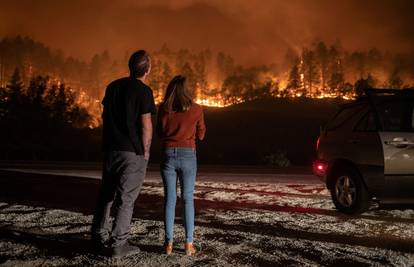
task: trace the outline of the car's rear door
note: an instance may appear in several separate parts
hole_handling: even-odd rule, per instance
[[[384,171],[383,151],[381,143],[381,139],[378,133],[379,123],[376,119],[375,113],[370,105],[366,110],[361,111],[361,117],[354,127],[352,132],[349,137],[347,146],[354,151],[352,158],[353,161],[357,166],[360,172],[370,194],[378,198],[382,197],[384,185]]]
[[[414,107],[414,97],[412,92],[408,92],[382,97],[377,97],[374,101],[379,120],[381,124],[381,129],[379,133],[382,143],[384,159],[384,173],[385,177],[383,195],[386,198],[383,200],[403,202],[414,202],[414,117],[413,113]]]

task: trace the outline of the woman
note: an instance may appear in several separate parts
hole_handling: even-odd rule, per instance
[[[193,198],[197,166],[196,151],[196,147],[195,143],[196,137],[200,140],[203,140],[206,128],[205,127],[202,107],[194,102],[191,97],[186,86],[186,78],[180,75],[173,78],[167,88],[165,97],[160,107],[158,115],[157,132],[162,141],[162,151],[161,174],[164,185],[165,202],[164,207],[165,239],[165,250],[167,255],[172,254],[173,244],[173,233],[175,214],[177,177],[179,180],[181,191],[181,197],[183,209],[183,223],[185,230],[186,239],[185,250],[187,255],[193,255],[196,251],[193,244],[194,220],[194,203]]]

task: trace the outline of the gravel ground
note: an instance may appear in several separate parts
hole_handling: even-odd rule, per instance
[[[195,236],[201,251],[194,257],[185,256],[183,248],[184,232],[181,225],[180,210],[178,206],[175,233],[175,249],[173,255],[167,256],[162,253],[162,246],[164,233],[162,219],[162,183],[156,179],[149,179],[142,189],[132,224],[131,243],[138,245],[142,249],[140,254],[119,260],[96,256],[89,252],[88,244],[91,216],[89,212],[69,206],[55,208],[37,201],[22,204],[15,200],[0,202],[0,265],[5,266],[414,266],[414,209],[379,209],[375,207],[368,212],[358,216],[345,216],[335,211],[327,191],[322,184],[311,181],[305,184],[304,179],[276,181],[272,183],[253,183],[244,181],[218,182],[209,182],[205,178],[197,183],[195,195],[196,201],[196,225]]]

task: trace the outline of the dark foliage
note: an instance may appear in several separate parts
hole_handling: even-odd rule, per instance
[[[37,76],[31,79],[29,84],[26,88],[22,82],[19,70],[16,69],[6,87],[0,89],[1,94],[0,109],[0,126],[2,130],[0,134],[0,142],[1,152],[0,157],[3,159],[55,159],[65,154],[56,155],[66,150],[75,150],[81,147],[83,140],[76,140],[80,133],[88,131],[87,127],[91,118],[88,112],[75,103],[76,95],[62,84],[52,84],[48,77]],[[80,139],[87,140],[86,135]]]

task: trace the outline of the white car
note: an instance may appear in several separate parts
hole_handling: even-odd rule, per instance
[[[376,89],[368,89],[364,97],[359,98],[352,103],[345,105],[321,131],[317,144],[317,159],[314,163],[313,168],[316,175],[322,177],[331,193],[332,199],[337,209],[345,213],[360,213],[368,209],[373,200],[380,203],[414,203],[414,90],[410,89],[398,90]]]

